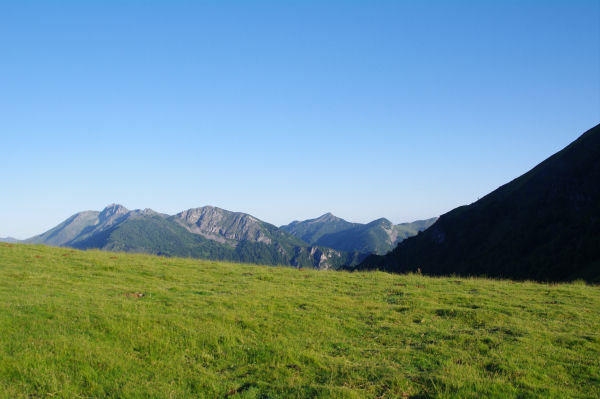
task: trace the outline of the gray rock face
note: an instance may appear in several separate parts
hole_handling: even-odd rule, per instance
[[[343,252],[334,250],[330,248],[319,247],[315,246],[308,247],[296,247],[294,256],[291,262],[291,266],[300,267],[303,261],[307,260],[316,268],[320,270],[328,270],[335,269],[339,264],[340,259],[346,256]]]
[[[314,262],[320,270],[329,270],[332,268],[333,264],[332,260],[342,256],[342,252],[334,250],[330,248],[314,247],[310,247],[310,255],[314,261]]]
[[[270,244],[273,242],[265,223],[248,214],[233,212],[210,206],[190,209],[175,215],[174,219],[191,232],[195,234],[199,234],[207,238],[222,242],[227,240],[238,241],[246,241]]]
[[[121,218],[129,213],[129,210],[123,206],[118,204],[111,204],[106,207],[102,210],[98,216],[99,222],[105,226],[110,226],[117,222]]]

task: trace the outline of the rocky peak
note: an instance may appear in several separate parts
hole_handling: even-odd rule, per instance
[[[175,215],[175,220],[181,224],[192,233],[200,234],[209,239],[220,240],[224,239],[238,241],[246,241],[263,242],[269,244],[271,240],[263,229],[263,224],[257,219],[250,215],[243,213],[227,211],[213,206],[204,206],[206,207],[194,208],[187,210]]]
[[[201,221],[211,221],[215,222],[219,220],[223,217],[225,211],[219,208],[212,206],[203,206],[205,207],[192,208],[182,212],[176,215],[176,217],[186,222],[191,224],[195,224]]]
[[[104,208],[100,213],[99,216],[100,221],[104,223],[107,222],[111,222],[128,213],[129,211],[128,209],[121,205],[113,203]]]

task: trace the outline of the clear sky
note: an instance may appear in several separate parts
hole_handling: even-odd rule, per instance
[[[590,1],[188,1],[28,1],[0,2],[0,234],[25,238],[49,229],[77,211],[102,208],[111,202],[170,213],[207,204],[248,213],[278,225],[331,212],[350,221],[365,222],[384,216],[396,223],[435,216],[471,202],[520,175],[600,122],[600,1]]]

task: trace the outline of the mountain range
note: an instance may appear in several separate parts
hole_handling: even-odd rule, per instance
[[[119,204],[112,204],[100,211],[84,211],[78,213],[46,232],[22,242],[87,249],[93,248],[114,251],[139,252],[170,256],[178,256],[263,264],[330,269],[357,264],[370,253],[384,253],[400,240],[423,229],[429,223],[423,221],[395,226],[384,218],[365,225],[345,221],[330,214],[309,221],[295,222],[280,228],[244,213],[230,211],[210,206],[190,209],[174,215],[161,214],[150,209],[138,210],[129,210]],[[311,231],[316,228],[328,234],[313,233],[309,241],[301,232]]]
[[[415,235],[420,231],[424,230],[434,223],[438,218],[433,218],[395,225],[384,217],[366,224],[352,223],[328,213],[317,218],[304,221],[295,221],[280,228],[310,244],[328,247],[342,251],[355,251],[363,253],[385,254],[394,248],[398,243],[407,238]]]
[[[472,204],[457,208],[443,215],[427,230],[403,241],[390,253],[383,256],[371,255],[354,269],[377,269],[394,272],[420,272],[433,275],[461,275],[554,281],[581,279],[600,283],[600,124],[583,134],[567,147],[550,157],[523,175],[504,185]]]
[[[481,276],[544,281],[561,281],[579,279],[600,283],[600,124],[583,134],[576,140],[526,173],[471,204],[459,207],[437,218],[395,225],[386,219],[378,219],[366,224],[352,223],[328,213],[314,219],[298,221],[279,227],[262,221],[250,215],[209,206],[187,210],[175,215],[162,214],[149,209],[131,211],[115,203],[100,211],[86,211],[75,214],[51,230],[22,242],[72,247],[81,249],[94,248],[116,251],[141,252],[170,256],[176,256],[325,269],[345,268],[351,270],[377,269],[393,272],[420,272],[433,275],[450,275]],[[6,237],[1,241],[17,241]]]

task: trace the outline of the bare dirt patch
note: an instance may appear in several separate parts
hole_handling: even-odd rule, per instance
[[[123,295],[127,297],[137,298],[141,298],[145,296],[145,294],[143,293],[136,292],[133,292],[129,293],[124,293]]]

